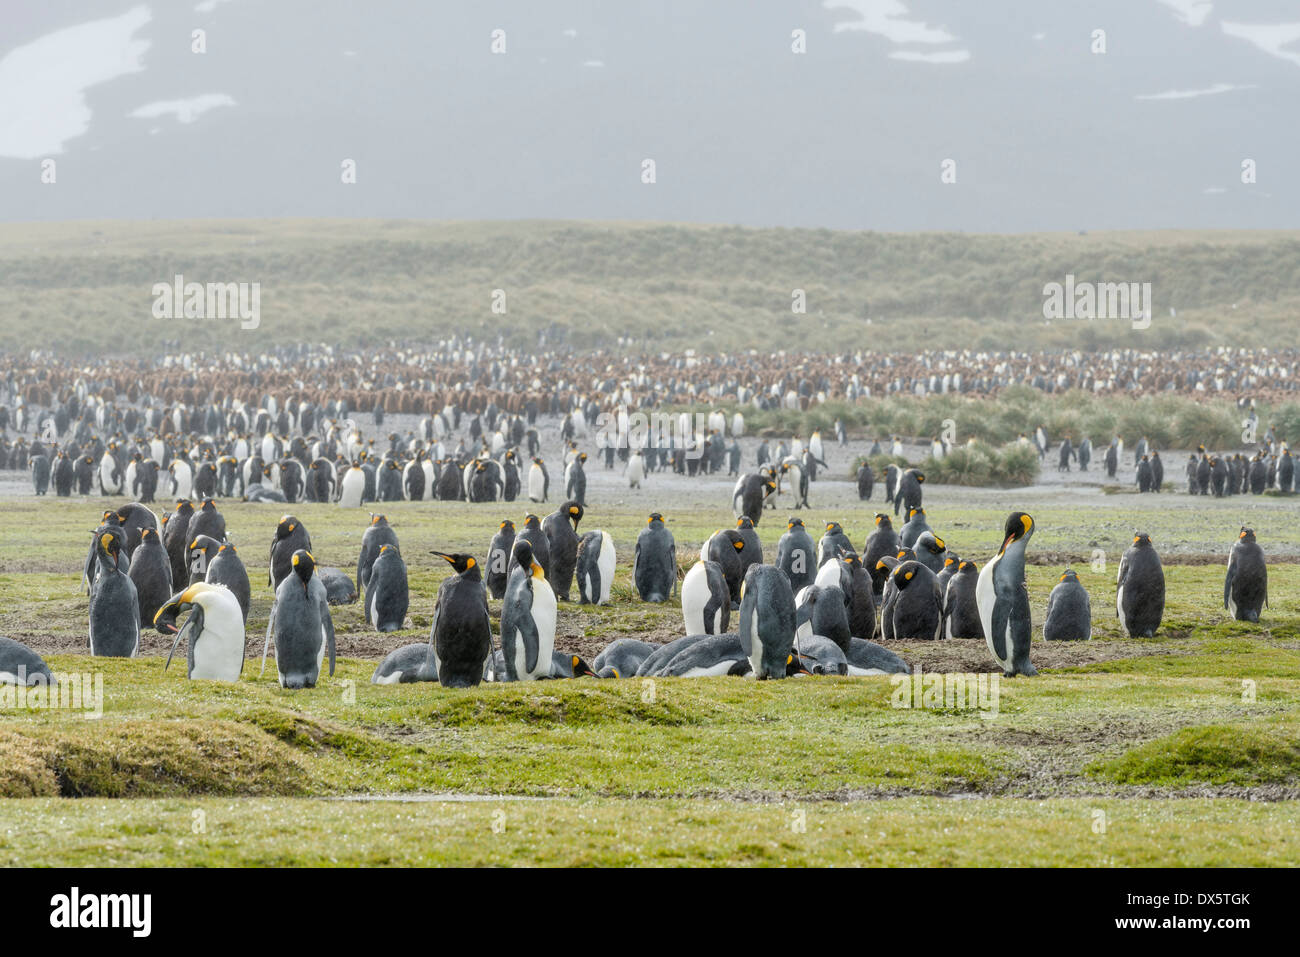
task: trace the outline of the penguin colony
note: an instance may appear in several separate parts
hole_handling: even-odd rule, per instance
[[[438,681],[448,686],[579,676],[877,674],[908,670],[905,662],[874,639],[984,639],[992,658],[1007,675],[1035,673],[1028,656],[1033,617],[1024,583],[1025,552],[1034,531],[1033,518],[1019,511],[1008,517],[1001,548],[977,562],[959,558],[926,521],[921,470],[890,465],[881,478],[887,503],[859,552],[839,522],[825,522],[815,543],[802,517],[791,514],[770,566],[755,531],[767,511],[810,509],[809,489],[826,462],[821,433],[759,447],[756,472],[739,474],[739,439],[744,416],[713,413],[692,454],[661,434],[641,448],[612,448],[599,435],[597,463],[622,458],[628,489],[641,489],[655,471],[737,474],[731,505],[736,524],[710,536],[684,575],[664,516],[652,512],[634,544],[631,578],[641,601],[665,602],[680,590],[684,635],[662,647],[624,638],[610,644],[589,664],[553,648],[558,601],[609,604],[618,553],[608,532],[579,529],[586,509],[588,455],[576,446],[601,408],[595,401],[483,403],[468,420],[469,442],[447,447],[468,410],[451,401],[424,417],[415,432],[368,439],[350,418],[347,402],[278,401],[265,394],[258,408],[230,398],[219,404],[121,409],[78,382],[45,417],[23,398],[0,415],[18,428],[50,420],[67,441],[3,439],[3,465],[30,468],[36,493],[134,495],[141,500],[103,513],[84,563],[91,654],[134,657],[145,627],[174,637],[169,664],[184,638],[189,677],[233,681],[241,675],[251,594],[250,577],[216,504],[221,497],[273,503],[332,502],[355,509],[373,502],[434,499],[479,502],[528,500],[540,513],[500,522],[484,557],[434,552],[453,572],[436,595],[429,641],[398,649],[374,672],[375,683]],[[354,577],[317,563],[306,528],[290,514],[279,521],[268,560],[267,586],[275,598],[264,638],[263,665],[274,640],[279,681],[286,688],[312,687],[336,654],[330,605],[363,599],[366,624],[380,632],[403,628],[411,601],[402,547],[384,515],[371,514]],[[1293,489],[1295,477],[1290,449],[1270,434],[1253,458],[1200,451],[1187,464],[1188,491],[1216,496]],[[1115,613],[1128,636],[1152,636],[1163,618],[1164,572],[1150,536],[1138,532],[1121,561],[1115,591]],[[1243,528],[1228,562],[1223,605],[1238,620],[1256,622],[1267,603],[1267,563],[1251,529]],[[1092,634],[1092,602],[1076,574],[1067,568],[1050,596],[1042,631],[1047,640],[1085,640]],[[551,475],[534,426],[540,411],[562,412],[564,449]],[[827,392],[804,383],[747,397],[757,407],[803,408]],[[1136,451],[1134,480],[1140,491],[1159,492],[1165,484],[1160,454],[1143,439]],[[1091,463],[1092,444],[1066,436],[1059,445],[1059,468]],[[856,477],[860,497],[869,501],[878,481],[865,461]],[[1114,476],[1124,453],[1117,437],[1102,458]],[[1031,440],[1044,457],[1050,447],[1046,427],[1037,427]],[[496,636],[487,607],[488,595],[503,602]],[[160,516],[149,506],[160,497],[177,499],[173,510]],[[0,646],[0,677],[16,651]],[[936,437],[931,453],[941,458],[948,446]],[[377,400],[372,415],[381,427],[384,408]]]

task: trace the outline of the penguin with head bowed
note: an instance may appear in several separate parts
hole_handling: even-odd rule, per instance
[[[749,662],[752,671],[759,680],[784,678],[791,656],[796,624],[794,597],[788,578],[772,565],[753,565],[749,569],[742,587],[738,634],[742,650]]]
[[[879,568],[878,564],[882,558],[893,555],[897,552],[899,543],[898,534],[893,528],[891,519],[886,513],[875,513],[875,527],[866,540],[862,553],[862,564],[872,578],[873,596],[878,604],[881,598],[888,572],[884,568]]]
[[[903,508],[909,516],[912,509],[920,509],[922,502],[922,484],[925,480],[925,475],[916,468],[910,468],[903,471],[900,475],[894,501],[894,509],[896,516]]]
[[[366,589],[372,567],[383,545],[392,545],[396,547],[400,544],[395,533],[389,524],[385,515],[370,513],[370,523],[363,534],[358,560],[356,580],[358,592]]]
[[[508,577],[509,564],[516,535],[514,523],[508,519],[501,522],[497,532],[491,540],[488,552],[486,582],[488,590],[492,598],[499,599],[504,596]]]
[[[1243,526],[1230,554],[1224,586],[1224,606],[1237,621],[1258,622],[1261,609],[1267,605],[1267,563],[1264,552],[1258,543],[1253,529]]]
[[[507,681],[535,680],[550,676],[557,612],[556,599],[542,567],[534,558],[532,546],[526,541],[517,541],[514,550],[514,564],[502,604],[500,626]]]
[[[551,658],[551,669],[548,677],[554,679],[569,679],[585,677],[597,678],[602,677],[580,656],[558,651],[553,651]]]
[[[228,541],[220,543],[214,556],[209,560],[204,581],[209,584],[220,585],[228,589],[235,597],[240,607],[244,624],[246,626],[251,604],[251,589],[248,574],[234,544]],[[322,572],[318,568],[318,576]]]
[[[1025,579],[1025,548],[1035,529],[1032,517],[1022,512],[1014,512],[1009,515],[1004,528],[1004,540],[998,552],[980,571],[977,581],[977,600],[986,641],[993,656],[1008,677],[1018,674],[1032,676],[1038,674],[1029,659],[1032,625],[1031,611]]]
[[[542,521],[542,529],[547,539],[550,562],[547,568],[547,578],[557,598],[562,601],[568,601],[577,561],[577,552],[580,540],[577,529],[584,515],[584,509],[578,502],[570,500],[563,503]]]
[[[492,638],[485,587],[479,563],[473,556],[460,553],[451,554],[433,551],[434,555],[444,559],[455,573],[440,584],[436,599],[430,639],[430,661],[427,669],[445,687],[476,687],[484,678],[492,653]]]
[[[818,544],[817,563],[819,568],[829,561],[837,559],[842,552],[849,552],[853,551],[851,542],[839,523],[834,521],[825,523],[825,530]]]
[[[913,547],[917,561],[924,565],[937,575],[943,570],[947,547],[944,541],[938,537],[931,531],[927,530],[918,537]]]
[[[293,570],[292,556],[299,550],[311,552],[311,539],[305,527],[294,515],[284,515],[278,523],[270,550],[268,582],[274,589],[278,589],[279,585]]]
[[[938,589],[937,578],[929,568],[914,560],[901,562],[890,575],[896,591],[890,612],[892,621],[892,637],[896,639],[913,639],[936,640],[943,637],[943,598]]]
[[[635,676],[641,664],[652,654],[656,647],[638,639],[630,638],[619,638],[604,647],[592,662],[592,668],[601,678],[622,678]]]
[[[1117,576],[1116,610],[1127,637],[1153,637],[1162,620],[1165,601],[1165,579],[1162,564],[1148,533],[1135,533],[1132,545],[1123,554]]]
[[[635,544],[633,564],[633,580],[638,593],[643,601],[654,603],[666,602],[675,591],[678,573],[675,541],[671,532],[666,526],[661,513],[655,512],[648,517],[646,526],[640,530]]]
[[[924,508],[914,507],[908,510],[906,522],[899,533],[898,542],[899,546],[905,548],[913,548],[916,542],[923,533],[931,530],[927,523]]]
[[[871,578],[855,552],[850,551],[842,555],[838,561],[840,573],[840,587],[845,596],[850,632],[854,636],[870,639],[875,637],[877,626],[876,611]]]
[[[549,576],[551,568],[551,559],[549,543],[549,538],[545,533],[537,516],[530,513],[525,516],[524,527],[516,534],[516,542],[527,542],[531,549],[532,558],[542,567],[544,575]],[[515,555],[513,549],[507,569],[507,575],[513,572],[516,565]]]
[[[57,682],[47,663],[38,655],[24,644],[6,637],[0,637],[0,684],[7,684],[28,687],[40,686],[53,687]]]
[[[731,608],[730,592],[722,568],[715,562],[701,560],[693,565],[683,579],[681,591],[681,603],[685,632],[689,635],[725,633],[729,628]]]
[[[162,529],[162,540],[171,563],[173,585],[189,581],[189,544],[192,540],[188,535],[189,524],[194,514],[193,504],[185,498],[176,502],[175,509],[165,517]]]
[[[1091,616],[1090,597],[1073,569],[1065,569],[1049,596],[1043,634],[1044,640],[1089,640],[1091,636]]]
[[[787,529],[778,542],[776,561],[776,567],[785,573],[791,584],[792,589],[797,593],[813,582],[816,566],[814,544],[805,527],[802,519],[792,516],[788,520]]]
[[[768,498],[776,489],[776,481],[765,473],[748,473],[739,477],[732,496],[733,513],[737,519],[747,517],[756,525],[760,521],[764,504]]]
[[[700,554],[701,559],[717,563],[723,572],[731,598],[732,608],[738,607],[740,600],[740,589],[743,578],[741,572],[741,553],[745,547],[743,537],[734,529],[720,529],[705,542]]]
[[[110,657],[135,657],[138,653],[140,637],[140,623],[138,597],[135,586],[128,574],[119,565],[119,558],[124,559],[126,535],[120,526],[100,526],[96,534],[96,567],[89,603],[89,647],[92,655]]]
[[[578,545],[576,574],[580,603],[602,605],[610,601],[612,584],[616,566],[616,553],[612,537],[604,530],[595,530],[585,534]]]
[[[164,670],[168,667],[182,638],[187,638],[188,678],[233,682],[238,680],[244,663],[245,634],[243,613],[235,596],[223,586],[199,582],[191,585],[168,599],[158,610],[153,620],[154,627],[161,633],[175,636]],[[183,627],[177,628],[177,617],[187,610],[191,612]]]
[[[314,557],[305,549],[298,549],[290,557],[291,572],[277,585],[268,626],[262,664],[264,670],[267,651],[271,637],[275,640],[277,669],[280,686],[288,689],[315,688],[327,650],[329,657],[329,674],[333,676],[335,668],[335,634],[325,587],[317,574]]]
[[[401,556],[397,545],[386,543],[381,546],[371,568],[366,589],[365,611],[367,623],[380,632],[388,632],[402,629],[409,604],[409,592],[406,566]]]
[[[813,634],[800,641],[796,641],[795,652],[787,669],[787,676],[843,676],[848,674],[848,662],[846,653],[841,646],[827,637],[819,634]]]
[[[796,629],[794,645],[797,654],[805,653],[805,642],[815,636],[828,639],[839,647],[842,652],[847,652],[852,636],[847,611],[845,596],[837,585],[825,586],[814,584],[800,591],[796,596]]]
[[[943,589],[944,599],[944,636],[949,639],[985,639],[977,595],[979,569],[975,562],[959,561],[954,572]]]
[[[143,529],[140,545],[131,558],[128,574],[136,588],[139,612],[140,626],[146,627],[152,624],[156,614],[172,593],[171,569],[170,560],[155,529]]]
[[[438,676],[434,668],[430,642],[419,642],[402,646],[387,655],[372,675],[371,683],[379,685],[438,681]]]

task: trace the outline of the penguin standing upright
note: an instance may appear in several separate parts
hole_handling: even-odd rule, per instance
[[[567,497],[581,506],[585,506],[586,487],[585,464],[588,458],[587,453],[583,452],[574,457],[566,468],[566,483],[565,493]]]
[[[741,565],[740,574],[742,580],[750,565],[764,562],[764,555],[762,543],[752,521],[746,517],[742,517],[737,520],[735,532],[742,538],[743,546],[740,552]]]
[[[930,530],[924,509],[919,507],[909,509],[906,522],[898,534],[898,545],[903,548],[912,548],[923,533]]]
[[[399,542],[394,530],[388,523],[386,515],[371,513],[370,523],[363,534],[358,559],[356,581],[358,592],[362,592],[367,586],[371,569],[384,544],[398,546]]]
[[[788,577],[773,565],[758,564],[750,566],[742,586],[738,635],[743,653],[748,658],[752,671],[759,680],[785,678],[791,656],[796,626],[794,595]]]
[[[1087,640],[1091,638],[1091,612],[1089,595],[1072,569],[1066,569],[1049,595],[1043,634],[1044,640]]]
[[[140,614],[136,588],[129,575],[119,567],[119,557],[124,552],[126,536],[119,526],[101,526],[97,533],[96,564],[89,604],[89,647],[92,655],[108,657],[135,657],[138,652],[140,637]]]
[[[815,554],[813,541],[804,526],[802,519],[792,516],[788,520],[787,529],[778,542],[776,566],[786,574],[795,593],[812,583],[816,568]]]
[[[294,515],[285,515],[280,520],[277,526],[270,550],[268,582],[274,589],[278,589],[279,585],[294,569],[292,556],[299,550],[311,552],[311,539],[305,527]]]
[[[898,533],[893,529],[891,517],[884,513],[875,513],[875,527],[865,542],[862,554],[862,565],[872,578],[873,594],[878,604],[882,595],[888,572],[877,567],[880,560],[886,556],[895,554],[899,546]]]
[[[316,687],[326,651],[329,655],[329,674],[333,676],[335,668],[335,635],[325,587],[316,573],[316,564],[312,554],[303,548],[292,552],[290,560],[291,572],[277,586],[267,631],[267,645],[273,636],[275,641],[277,674],[282,688],[299,689]],[[263,670],[265,666],[266,649],[264,645]]]
[[[744,580],[741,573],[741,559],[740,554],[744,548],[744,539],[735,529],[723,529],[715,533],[702,547],[700,557],[717,563],[722,570],[728,586],[733,607],[739,606],[741,585]]]
[[[977,596],[982,626],[989,649],[1008,677],[1018,674],[1032,676],[1038,674],[1029,659],[1032,625],[1031,610],[1025,580],[1025,548],[1034,531],[1034,520],[1024,512],[1012,512],[1004,527],[1004,540],[998,552],[980,571],[977,584]]]
[[[683,578],[681,593],[681,605],[686,635],[719,634],[726,632],[729,626],[731,607],[730,593],[722,568],[715,562],[702,560],[695,563]]]
[[[549,547],[549,540],[536,515],[526,514],[523,529],[516,534],[516,542],[523,541],[527,542],[531,547],[533,559],[542,567],[544,575],[549,575],[551,568],[551,559]],[[513,548],[507,568],[507,576],[511,573],[515,566],[515,558]]]
[[[915,639],[936,640],[943,636],[943,597],[940,593],[936,575],[929,568],[914,560],[901,562],[893,571],[891,577],[897,591],[890,609],[892,623],[891,634],[894,639]]]
[[[542,458],[534,456],[528,475],[528,496],[531,502],[539,503],[547,501],[549,490],[549,476]]]
[[[354,459],[351,465],[344,474],[340,483],[338,504],[344,507],[353,508],[360,507],[366,498],[367,476],[359,461]]]
[[[492,651],[492,639],[486,592],[478,562],[470,555],[435,552],[433,554],[446,560],[456,574],[440,583],[436,599],[429,644],[430,666],[427,670],[445,687],[474,687],[481,682]]]
[[[365,614],[367,622],[379,632],[388,632],[398,630],[403,627],[409,604],[409,591],[406,566],[401,556],[397,545],[386,543],[381,546],[369,572],[366,588]]]
[[[526,541],[517,541],[514,550],[514,565],[502,603],[500,624],[502,649],[504,657],[507,681],[538,680],[550,676],[557,613],[556,598],[540,564],[535,561],[531,545]]]
[[[925,475],[916,468],[909,468],[901,473],[894,501],[894,509],[895,515],[900,514],[900,507],[905,514],[910,515],[913,509],[919,510],[922,505],[922,484],[925,480]]]
[[[514,523],[509,520],[503,520],[488,547],[486,585],[492,598],[498,599],[503,598],[507,584],[509,564],[516,535]]]
[[[633,566],[633,580],[638,593],[643,601],[658,603],[666,601],[674,593],[677,577],[676,549],[673,535],[666,526],[660,513],[654,512],[648,517],[646,527],[640,530],[635,544]]]
[[[609,603],[616,564],[616,553],[612,537],[604,530],[595,530],[584,535],[578,546],[576,574],[580,603],[601,605]]]
[[[844,533],[840,524],[836,522],[827,522],[824,533],[818,544],[817,555],[817,564],[819,568],[827,562],[837,559],[841,552],[853,552],[851,541]]]
[[[128,573],[136,588],[140,626],[145,627],[151,626],[158,611],[172,594],[172,585],[170,560],[155,529],[144,529],[142,535],[141,543],[132,556]]]
[[[747,517],[756,524],[760,521],[764,502],[769,494],[775,490],[776,483],[764,474],[747,473],[739,478],[733,490],[732,502],[735,518]]]
[[[157,611],[153,623],[158,632],[175,636],[164,671],[168,665],[181,639],[187,638],[187,674],[190,679],[234,682],[239,679],[244,661],[245,638],[244,617],[236,597],[225,587],[202,582],[190,585],[181,592],[169,598]],[[176,628],[176,616],[191,608],[190,616],[182,628]]]
[[[185,499],[177,500],[175,510],[166,517],[162,532],[162,541],[170,559],[173,584],[179,584],[188,581],[188,546],[192,540],[188,535],[189,524],[194,513],[192,503]]]
[[[542,521],[542,529],[547,539],[550,562],[546,577],[559,601],[568,601],[577,559],[577,551],[580,539],[577,530],[585,511],[578,502],[571,500],[561,504],[557,510]]]
[[[875,476],[869,461],[864,457],[856,473],[856,481],[859,500],[869,501],[874,490]]]
[[[246,568],[233,543],[223,541],[218,548],[216,554],[208,564],[204,581],[209,584],[218,584],[224,586],[234,595],[240,606],[244,623],[246,626],[251,604],[251,588]]]
[[[984,635],[977,595],[979,570],[975,562],[960,561],[945,590],[944,607],[944,636],[949,639],[984,639]]]
[[[645,478],[645,463],[643,451],[638,449],[631,452],[625,470],[625,475],[629,488],[640,489]]]
[[[1116,610],[1122,626],[1129,637],[1153,637],[1162,619],[1165,600],[1165,577],[1160,559],[1147,533],[1136,533],[1132,544],[1122,556],[1117,577]]]
[[[1254,530],[1243,526],[1230,554],[1224,585],[1224,606],[1237,621],[1258,622],[1261,609],[1267,605],[1267,562],[1263,551],[1257,542]]]

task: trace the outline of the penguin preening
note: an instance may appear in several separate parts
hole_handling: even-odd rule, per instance
[[[1224,606],[1237,621],[1258,622],[1261,609],[1267,605],[1267,562],[1263,551],[1257,542],[1254,530],[1243,526],[1230,554],[1224,585]]]
[[[501,637],[507,680],[536,680],[550,675],[557,611],[556,598],[541,566],[534,558],[532,546],[526,541],[517,541],[514,550],[514,563],[501,609]]]
[[[990,652],[1008,677],[1018,674],[1032,676],[1038,674],[1029,659],[1032,630],[1031,610],[1025,580],[1025,547],[1035,528],[1032,517],[1022,512],[1012,512],[1005,523],[1003,543],[998,552],[979,573],[976,590],[981,622]]]
[[[914,560],[909,560],[898,565],[890,575],[897,592],[890,607],[892,622],[892,637],[896,639],[916,639],[935,640],[942,637],[943,621],[943,598],[940,593],[936,576],[929,568]]]
[[[244,662],[245,634],[243,613],[235,596],[223,586],[199,582],[170,597],[159,609],[153,621],[154,627],[161,633],[175,636],[164,670],[168,667],[181,638],[187,638],[187,674],[190,679],[206,679],[233,682],[239,679]],[[176,628],[177,616],[187,610],[192,612],[182,628]]]
[[[277,586],[271,611],[262,663],[263,670],[271,636],[275,639],[277,673],[281,687],[292,689],[310,688],[316,686],[326,651],[329,656],[329,674],[333,676],[335,668],[335,635],[325,587],[316,573],[316,563],[311,553],[304,549],[297,549],[290,558],[291,572]]]
[[[944,591],[944,636],[949,639],[985,639],[977,596],[979,570],[975,562],[959,561],[956,572],[951,576]]]
[[[1132,544],[1122,556],[1117,576],[1116,610],[1127,637],[1153,637],[1162,620],[1165,600],[1165,579],[1162,565],[1158,554],[1152,545],[1149,534],[1136,532]]]

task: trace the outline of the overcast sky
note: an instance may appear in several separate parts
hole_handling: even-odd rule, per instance
[[[1172,228],[1296,228],[1300,209],[1300,3],[1295,0],[801,0],[465,0],[0,0],[0,221],[228,217],[391,217],[441,219],[621,219],[892,230],[1020,231]],[[356,183],[342,182],[348,160],[355,162]],[[654,162],[654,183],[643,182],[646,159]],[[1257,181],[1242,182],[1248,160]]]

